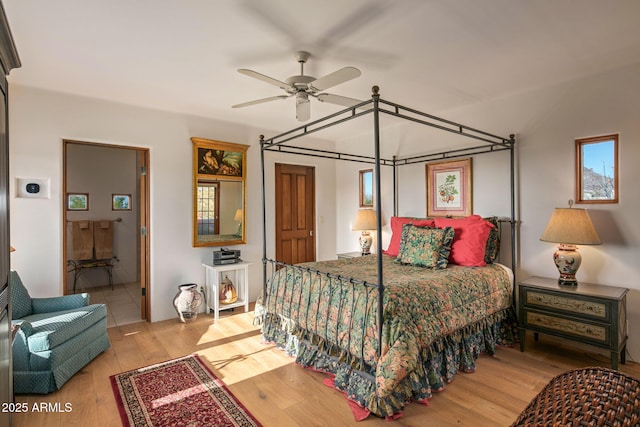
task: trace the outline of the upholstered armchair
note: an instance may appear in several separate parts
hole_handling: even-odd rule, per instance
[[[10,271],[11,295],[13,324],[19,326],[12,348],[14,388],[14,393],[29,393],[46,394],[61,388],[64,383],[93,359],[110,346],[107,330],[106,306],[102,304],[89,305],[89,294],[79,294],[49,298],[31,298],[16,271]]]

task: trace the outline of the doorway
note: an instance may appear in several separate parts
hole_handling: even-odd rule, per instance
[[[285,263],[294,264],[305,262],[315,261],[316,257],[315,220],[315,167],[307,166],[275,163],[276,223],[276,259]]]
[[[149,219],[149,178],[148,169],[149,149],[69,140],[63,140],[63,243],[63,294],[87,292],[91,295],[91,303],[105,303],[107,307],[107,319],[108,327],[121,325],[150,319],[149,306],[150,295],[149,288],[149,234],[147,230]]]

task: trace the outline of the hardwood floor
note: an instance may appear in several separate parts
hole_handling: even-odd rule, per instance
[[[197,352],[236,396],[264,426],[391,426],[508,426],[551,378],[569,369],[590,366],[608,366],[608,356],[591,347],[582,346],[542,335],[537,343],[528,335],[526,352],[520,353],[519,347],[498,349],[494,357],[483,355],[478,359],[476,373],[459,373],[443,392],[434,395],[428,406],[413,403],[406,406],[403,416],[392,424],[373,416],[356,424],[341,393],[321,383],[326,375],[301,368],[281,351],[262,343],[259,328],[252,326],[253,312],[246,313],[222,312],[220,320],[214,324],[212,316],[199,315],[195,323],[185,324],[172,320],[155,323],[137,323],[109,328],[111,347],[78,373],[57,392],[47,395],[17,395],[16,402],[28,402],[29,412],[14,414],[14,426],[65,426],[121,426],[109,379],[110,375]],[[63,411],[67,403],[71,404],[71,412],[33,412],[33,404],[56,403]],[[640,365],[629,361],[619,369],[640,379]]]

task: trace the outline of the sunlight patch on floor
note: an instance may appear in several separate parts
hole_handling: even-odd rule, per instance
[[[283,351],[279,350],[272,344],[263,343],[262,336],[259,326],[253,327],[253,313],[249,312],[219,319],[217,323],[212,323],[198,341],[198,346],[205,347],[197,352],[214,370],[216,374],[227,384],[234,384],[293,363],[295,359],[286,355]]]

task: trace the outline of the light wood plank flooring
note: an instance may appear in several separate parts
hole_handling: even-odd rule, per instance
[[[184,324],[171,320],[155,323],[137,323],[109,328],[111,347],[78,373],[57,392],[47,395],[17,395],[16,402],[28,402],[29,407],[46,402],[72,405],[72,412],[31,412],[14,415],[14,426],[66,427],[71,426],[121,426],[109,379],[110,375],[197,352],[245,406],[266,426],[394,426],[508,426],[551,378],[569,369],[590,366],[608,366],[608,356],[591,347],[584,347],[542,335],[537,343],[530,335],[527,339],[527,351],[523,353],[517,348],[500,348],[494,357],[484,355],[478,359],[476,372],[469,374],[459,373],[443,392],[434,395],[428,406],[412,403],[405,408],[403,417],[390,424],[382,419],[371,416],[363,422],[356,423],[341,393],[322,384],[325,375],[301,368],[282,352],[261,342],[259,328],[252,326],[253,312],[243,313],[238,308],[235,313],[225,312],[216,324],[212,317],[201,314],[194,323]],[[629,361],[619,369],[640,378],[640,365]]]

